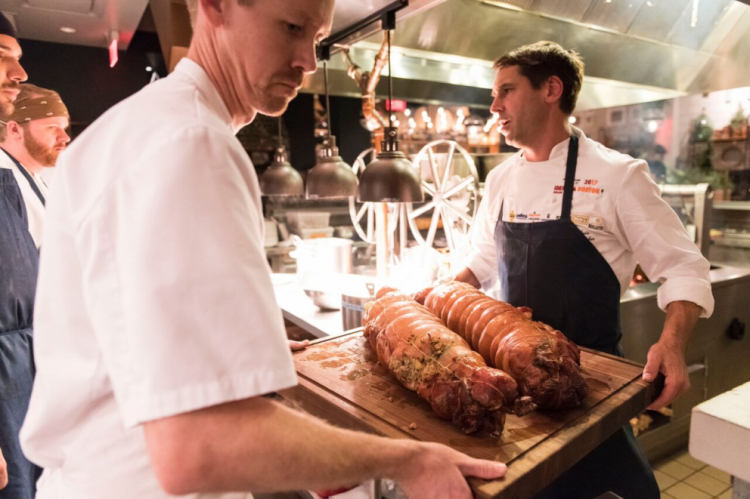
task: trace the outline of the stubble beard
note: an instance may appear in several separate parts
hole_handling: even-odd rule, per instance
[[[0,113],[6,116],[12,115],[15,109],[15,104],[3,95],[0,99]]]

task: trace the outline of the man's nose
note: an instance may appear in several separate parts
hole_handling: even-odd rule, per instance
[[[18,83],[26,82],[28,78],[27,74],[19,62],[17,60],[12,63],[10,68],[7,73],[8,78]]]
[[[64,144],[68,144],[71,140],[69,135],[65,130],[61,130],[61,132],[58,136],[58,142],[60,142]]]
[[[502,111],[503,107],[502,101],[499,97],[495,97],[493,101],[490,109],[492,113],[497,114],[498,114]]]
[[[301,70],[303,74],[311,74],[315,72],[317,68],[317,54],[315,45],[304,44],[304,46],[301,46],[296,50],[295,57],[292,67],[295,69]]]

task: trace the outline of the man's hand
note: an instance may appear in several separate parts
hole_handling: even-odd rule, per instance
[[[661,394],[647,409],[657,410],[666,406],[688,391],[691,385],[689,379],[683,349],[678,345],[669,345],[660,341],[654,345],[649,350],[647,363],[644,369],[643,379],[650,382],[654,380],[660,371],[665,377],[664,389]]]
[[[289,346],[292,351],[300,351],[305,349],[309,344],[309,340],[298,341],[292,340],[288,340]]]
[[[481,288],[481,284],[471,269],[465,267],[456,274],[453,278],[453,280],[470,284],[471,285],[478,289]]]
[[[486,479],[495,479],[504,476],[507,470],[506,465],[498,462],[475,459],[445,446],[432,443],[427,443],[420,446],[418,453],[414,458],[403,463],[395,480],[410,499],[434,499],[438,498],[455,499],[472,499],[472,492],[464,477],[471,476]]]
[[[671,403],[678,397],[690,389],[690,383],[685,360],[685,351],[689,337],[700,315],[702,308],[690,302],[684,301],[676,301],[668,305],[664,328],[660,340],[650,348],[643,374],[643,379],[650,382],[654,381],[660,372],[665,376],[665,385],[661,394],[647,409],[657,410]]]
[[[4,489],[7,486],[8,482],[7,464],[4,458],[2,453],[2,449],[0,449],[0,490]]]

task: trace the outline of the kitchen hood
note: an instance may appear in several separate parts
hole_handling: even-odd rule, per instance
[[[750,85],[750,6],[735,0],[504,0],[422,0],[399,12],[393,51],[394,96],[416,102],[446,102],[488,107],[491,102],[490,91],[494,77],[493,61],[506,52],[522,45],[542,40],[551,40],[580,53],[586,65],[586,76],[577,109],[582,110],[616,106],[666,99],[683,95]],[[355,34],[343,41],[353,61],[365,69],[371,66],[382,41],[378,22]],[[347,64],[341,54],[334,54],[329,64],[332,95],[358,96],[356,84],[346,77]],[[360,9],[363,0],[337,0],[337,9]],[[306,91],[317,92],[323,87],[316,76],[306,82]],[[376,93],[383,97],[386,88],[379,86]]]

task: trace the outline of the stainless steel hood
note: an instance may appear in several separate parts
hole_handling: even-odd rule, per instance
[[[750,85],[750,7],[735,0],[496,0],[446,0],[421,3],[422,7],[399,19],[394,39],[393,71],[396,78],[395,96],[418,101],[463,101],[475,105],[490,105],[489,93],[494,75],[492,61],[513,48],[540,40],[551,40],[578,51],[586,63],[586,77],[577,109],[582,110],[658,100],[688,94]],[[365,37],[366,32],[352,38],[350,53],[354,61],[365,69],[370,67],[380,43],[380,35]],[[334,75],[331,90],[336,95],[357,95],[355,83]],[[330,65],[333,73],[347,69],[342,57],[334,55]],[[323,87],[313,78],[307,85],[311,92]],[[361,5],[361,0],[338,0],[338,4]]]

